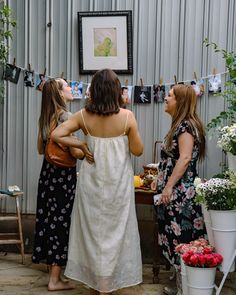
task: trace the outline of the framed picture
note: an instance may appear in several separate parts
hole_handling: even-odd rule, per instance
[[[113,70],[118,74],[133,74],[132,35],[132,11],[98,11],[94,12],[78,12],[79,38],[79,69],[81,74],[93,74],[98,70],[105,68],[109,68]]]

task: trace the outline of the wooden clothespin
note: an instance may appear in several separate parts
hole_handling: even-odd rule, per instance
[[[160,77],[159,85],[162,86],[163,84],[163,79],[164,78]]]
[[[144,87],[143,80],[144,79],[140,78],[140,82],[142,89]]]
[[[129,86],[128,85],[128,79],[126,79],[125,82],[125,87]]]
[[[174,76],[174,81],[176,85],[177,83],[177,78],[175,74]]]
[[[46,69],[45,67],[43,75],[45,76],[46,74]]]
[[[13,62],[13,66],[17,65],[16,64],[16,58],[14,56]]]
[[[28,68],[31,73],[31,66],[29,62],[28,67]]]
[[[61,72],[60,78],[63,79],[64,75],[64,72]]]
[[[197,82],[198,79],[197,78],[197,75],[195,71],[194,74],[194,78]]]
[[[216,73],[216,68],[214,66],[213,70],[213,74],[215,77]]]

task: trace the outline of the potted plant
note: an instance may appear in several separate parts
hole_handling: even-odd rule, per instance
[[[221,265],[223,259],[222,255],[216,253],[212,247],[207,246],[205,247],[200,247],[203,249],[198,248],[196,251],[190,250],[186,252],[181,256],[186,266],[186,270],[188,290],[188,294],[191,295],[198,294],[211,295],[214,287],[215,276],[216,272],[216,268]]]
[[[222,174],[223,178],[212,178],[208,180],[203,182],[200,179],[200,183],[197,178],[194,183],[195,183],[196,196],[195,199],[196,203],[201,204],[205,204],[208,210],[236,210],[236,173],[232,171],[229,171]]]
[[[200,253],[207,249],[209,253],[213,252],[214,248],[211,246],[207,240],[200,238],[200,239],[193,241],[187,244],[185,243],[178,244],[175,248],[175,251],[180,254],[181,270],[182,292],[183,295],[189,295],[189,290],[188,286],[186,270],[186,266],[182,258],[183,254],[187,253],[190,251],[192,251],[194,253]]]
[[[233,254],[236,248],[236,175],[233,171],[229,171],[224,173],[224,178],[212,178],[207,181],[196,184],[196,194],[195,201],[200,204],[205,204],[207,210],[209,210],[211,225],[213,232],[214,241],[214,245],[218,253],[222,254],[224,258],[224,262],[222,264],[222,271],[226,272],[230,262]],[[235,268],[234,263],[229,271],[234,271]]]
[[[225,126],[219,130],[219,138],[217,144],[223,151],[227,153],[229,169],[233,171],[236,171],[236,123],[235,123],[230,126]]]
[[[220,254],[216,253],[214,247],[210,245],[208,241],[204,239],[199,239],[186,244],[181,244],[177,245],[175,249],[177,253],[179,253],[181,257],[181,267],[182,285],[182,289],[183,295],[204,294],[211,295],[214,285],[216,269],[222,262],[223,258]]]

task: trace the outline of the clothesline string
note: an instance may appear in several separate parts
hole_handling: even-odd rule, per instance
[[[203,77],[201,77],[198,79],[182,80],[178,82],[181,83],[190,83],[192,81],[196,81],[205,80],[209,78],[210,77],[220,75],[228,74],[230,72],[226,71],[224,72],[217,73],[215,74],[211,74],[207,76]],[[81,80],[80,81],[65,79],[69,82],[75,82],[79,83],[82,82],[84,86],[85,85],[90,85],[90,82],[85,82]],[[164,83],[163,81],[162,85],[166,85],[167,86],[175,84],[175,82],[170,82]],[[148,87],[152,87],[154,84],[158,84],[159,83],[155,83],[151,84],[145,84],[144,86]],[[17,66],[17,68],[20,68],[23,72],[28,71],[27,69],[20,67]],[[43,74],[36,72],[35,72],[31,70],[31,72],[34,72],[34,74],[38,75],[38,76]],[[51,76],[45,75],[45,77],[50,78],[56,78]],[[133,87],[135,86],[133,85],[128,85]]]

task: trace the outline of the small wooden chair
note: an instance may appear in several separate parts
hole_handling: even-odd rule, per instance
[[[16,212],[14,217],[12,214],[3,215],[5,216],[0,216],[0,221],[9,221],[16,220],[18,224],[18,233],[0,233],[0,245],[9,244],[17,244],[18,247],[20,244],[20,250],[22,258],[22,264],[24,264],[24,245],[22,227],[21,218],[20,203],[20,199],[23,195],[24,193],[20,191],[21,192],[15,192],[11,193],[7,191],[3,190],[0,190],[0,199],[6,198],[7,197],[11,197],[15,199],[16,207]]]

